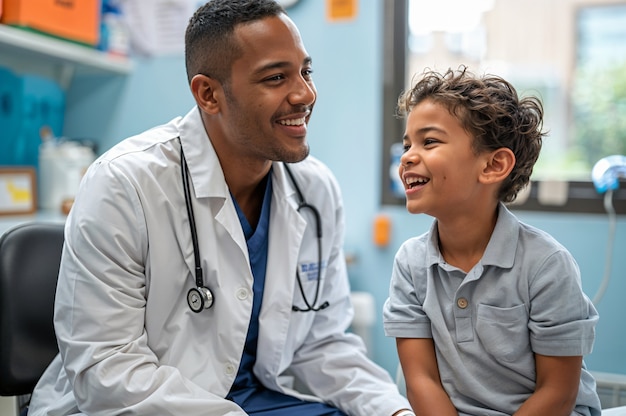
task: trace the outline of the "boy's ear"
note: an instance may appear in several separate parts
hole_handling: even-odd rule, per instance
[[[514,167],[516,159],[512,150],[504,147],[491,152],[487,156],[480,178],[481,182],[486,183],[496,183],[504,181],[508,176]]]
[[[191,79],[190,88],[192,93],[197,104],[205,113],[212,114],[219,112],[223,94],[223,89],[220,83],[215,79],[201,74],[197,74]]]

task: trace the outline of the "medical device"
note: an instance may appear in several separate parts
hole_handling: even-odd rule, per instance
[[[315,307],[318,299],[321,279],[322,259],[322,237],[321,216],[315,206],[307,203],[297,183],[293,174],[285,162],[284,167],[294,186],[299,200],[297,211],[300,212],[300,210],[304,208],[310,210],[315,218],[316,226],[316,232],[318,247],[317,281],[315,297],[312,303],[309,303],[304,291],[300,275],[298,269],[296,269],[297,282],[303,299],[306,306],[306,308],[301,308],[295,305],[292,305],[292,310],[296,312],[306,312],[311,311],[316,312],[324,309],[330,305],[328,301],[323,302],[319,307]]]
[[[609,218],[609,233],[605,264],[605,273],[599,289],[591,301],[597,305],[606,290],[610,279],[613,247],[616,224],[616,215],[612,203],[613,191],[618,189],[619,185],[619,177],[626,178],[626,156],[620,155],[612,155],[601,159],[597,162],[592,169],[592,181],[598,193],[604,193],[604,206]]]
[[[200,262],[200,258],[198,242],[198,238],[193,209],[191,202],[191,195],[189,181],[189,169],[181,146],[181,172],[183,184],[186,207],[189,220],[194,255],[196,287],[190,289],[187,294],[187,301],[189,306],[192,311],[198,313],[205,309],[209,309],[214,304],[214,296],[212,291],[204,285],[203,271]],[[307,203],[291,171],[285,163],[284,166],[296,190],[299,201],[297,210],[308,209],[312,212],[315,219],[318,250],[317,279],[317,283],[315,297],[312,303],[309,302],[305,294],[300,275],[298,270],[296,270],[296,276],[299,288],[306,307],[307,308],[301,308],[295,305],[291,307],[294,312],[317,312],[329,306],[329,301],[323,302],[320,306],[316,307],[319,294],[321,279],[322,257],[322,236],[321,217],[318,210],[312,205]]]
[[[212,306],[214,299],[212,291],[208,287],[204,286],[203,271],[200,262],[197,233],[193,208],[191,204],[190,190],[188,174],[189,175],[188,167],[181,143],[181,168],[184,193],[189,222],[194,254],[196,287],[189,290],[187,294],[187,301],[189,306],[192,311],[197,313]]]

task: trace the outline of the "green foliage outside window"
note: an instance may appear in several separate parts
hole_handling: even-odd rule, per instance
[[[574,81],[574,86],[572,94],[573,110],[573,148],[580,159],[586,162],[591,166],[600,159],[606,156],[614,154],[626,155],[626,62],[599,69],[591,66],[579,71]]]

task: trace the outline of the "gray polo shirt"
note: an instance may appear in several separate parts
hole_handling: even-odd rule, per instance
[[[547,233],[521,222],[501,203],[497,223],[482,259],[467,273],[446,263],[438,248],[438,237],[436,220],[428,233],[405,241],[396,254],[390,286],[390,295],[384,306],[384,328],[387,336],[399,338],[433,338],[443,385],[460,415],[512,415],[534,391],[536,379],[534,353],[551,356],[583,356],[592,351],[598,315],[592,303],[582,291],[579,269],[571,254]],[[600,404],[593,377],[583,368],[574,415],[600,415]]]

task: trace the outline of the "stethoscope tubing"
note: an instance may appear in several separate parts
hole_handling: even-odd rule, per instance
[[[201,287],[204,285],[203,272],[198,254],[199,250],[198,238],[193,208],[191,205],[191,198],[188,174],[189,174],[187,162],[183,152],[182,145],[181,146],[181,161],[182,177],[186,207],[192,240],[194,255],[196,286]]]
[[[293,305],[292,310],[296,312],[305,312],[312,311],[316,312],[325,308],[329,305],[327,301],[323,303],[318,307],[315,307],[318,300],[321,281],[322,255],[322,238],[321,215],[315,206],[307,203],[291,170],[285,162],[284,164],[285,170],[290,178],[298,196],[299,203],[298,204],[297,211],[299,212],[303,209],[309,209],[313,214],[316,224],[316,233],[318,248],[317,282],[315,296],[313,302],[309,303],[304,291],[301,278],[298,269],[296,269],[297,282],[303,300],[306,306],[306,309]]]

